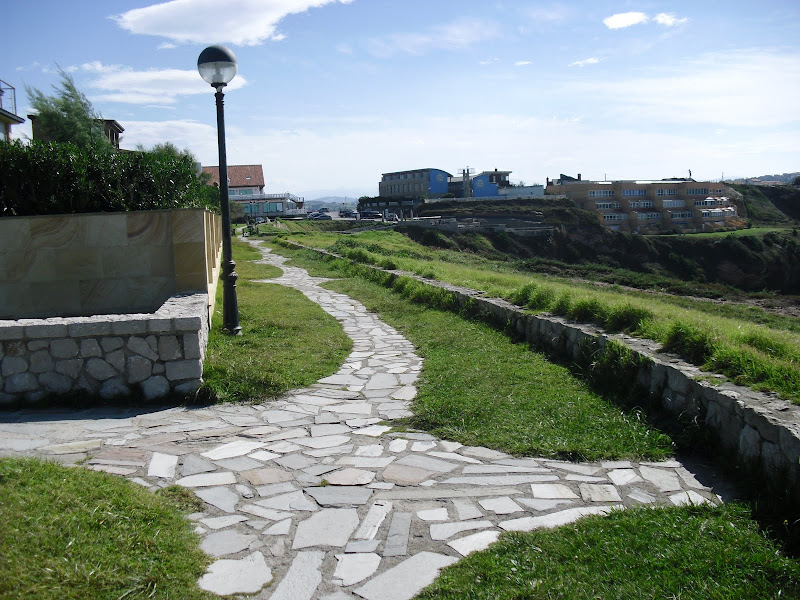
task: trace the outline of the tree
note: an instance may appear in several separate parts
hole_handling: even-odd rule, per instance
[[[26,86],[26,90],[31,106],[36,113],[37,128],[44,132],[47,140],[54,142],[71,142],[81,148],[113,148],[104,131],[104,124],[101,116],[82,92],[78,90],[72,77],[59,67],[60,84],[53,87],[55,94],[48,97],[38,89]]]

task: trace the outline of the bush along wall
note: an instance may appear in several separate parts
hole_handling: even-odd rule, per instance
[[[27,147],[18,142],[0,144],[0,217],[187,208],[205,208],[219,213],[219,194],[217,189],[202,183],[197,176],[192,160],[185,156],[178,157],[146,152],[117,152],[107,149],[80,149],[72,144],[35,142]]]

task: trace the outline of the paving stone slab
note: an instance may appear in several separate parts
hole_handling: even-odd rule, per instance
[[[315,511],[319,508],[315,502],[306,496],[299,490],[287,493],[278,495],[262,500],[255,501],[254,504],[268,508],[272,508],[277,510],[294,511]]]
[[[344,547],[359,523],[359,519],[355,509],[345,508],[325,508],[298,524],[292,547],[293,550],[317,546],[323,546]]]
[[[193,488],[194,487],[209,487],[229,485],[236,483],[236,477],[232,472],[226,471],[224,472],[205,473],[186,477],[179,479],[174,483],[183,487]]]
[[[272,580],[272,574],[261,552],[257,551],[242,559],[236,560],[225,559],[216,561],[209,566],[207,573],[198,580],[198,584],[201,589],[223,596],[238,594],[253,594],[259,592],[261,588]]]
[[[233,513],[237,504],[241,498],[227,487],[221,486],[197,490],[194,493],[205,502],[214,506],[227,513]]]
[[[324,487],[309,487],[305,488],[305,492],[313,498],[320,506],[360,506],[366,504],[374,492],[370,489],[365,487],[355,486],[328,486]]]
[[[392,518],[387,535],[383,553],[383,557],[404,556],[407,554],[407,548],[412,517],[411,513],[405,512],[395,512]]]
[[[201,550],[213,557],[218,557],[226,555],[238,553],[248,548],[258,538],[254,535],[245,535],[233,530],[225,530],[209,534],[204,537],[200,545]]]
[[[241,476],[255,486],[259,486],[290,481],[294,479],[292,474],[280,468],[261,468],[240,472]]]
[[[434,540],[445,540],[461,532],[473,530],[490,528],[494,526],[492,522],[487,520],[444,523],[438,523],[430,526],[430,537]]]
[[[453,557],[431,552],[420,552],[407,560],[375,577],[366,584],[354,590],[356,594],[367,600],[409,600],[420,591],[434,581],[441,569],[452,564],[458,560]]]
[[[614,507],[610,506],[589,506],[567,509],[546,515],[534,517],[524,517],[500,522],[498,526],[507,531],[531,531],[537,529],[546,528],[546,529],[558,527],[575,521],[583,516],[592,515],[606,514],[611,511]]]
[[[270,600],[310,600],[322,580],[322,576],[319,569],[325,556],[325,552],[314,551],[298,552],[288,571],[271,596],[269,596]]]
[[[473,552],[483,550],[499,539],[500,532],[496,531],[483,531],[478,533],[467,536],[448,542],[448,546],[452,547],[456,551],[463,556],[467,556]]]
[[[350,586],[360,582],[373,575],[377,570],[381,561],[381,557],[374,553],[349,553],[336,555],[338,563],[333,575],[333,583],[344,586]]]
[[[338,470],[327,475],[326,479],[330,485],[355,486],[365,485],[371,482],[375,477],[376,472],[353,468],[347,468]]]

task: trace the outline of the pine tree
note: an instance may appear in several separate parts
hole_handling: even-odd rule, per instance
[[[72,77],[59,67],[60,84],[53,87],[55,94],[50,96],[46,95],[37,88],[26,87],[30,104],[36,114],[37,126],[47,141],[58,142],[71,142],[81,148],[113,148],[105,135],[102,117],[95,110],[91,103],[82,92],[78,90]]]

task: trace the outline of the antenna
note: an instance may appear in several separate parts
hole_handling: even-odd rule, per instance
[[[467,167],[462,168],[462,197],[467,198],[472,198],[472,189],[470,179],[470,175],[475,174],[475,169],[467,166]]]

